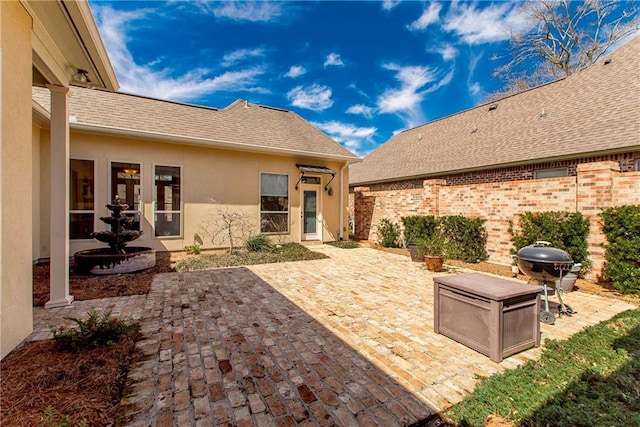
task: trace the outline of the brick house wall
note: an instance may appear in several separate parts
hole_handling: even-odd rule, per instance
[[[479,172],[474,180],[469,173],[463,182],[457,175],[440,179],[410,180],[352,188],[349,199],[349,211],[355,225],[354,238],[378,242],[377,226],[383,217],[401,225],[401,217],[412,215],[460,215],[483,218],[488,236],[486,249],[491,263],[511,264],[511,236],[508,230],[510,221],[517,225],[518,215],[524,212],[556,211],[581,212],[590,221],[589,251],[593,265],[593,278],[599,279],[603,276],[605,238],[600,229],[599,213],[605,208],[630,204],[640,204],[640,172],[635,171],[635,163],[640,157],[640,151],[587,162],[561,162],[501,170]],[[569,176],[557,178],[533,179],[533,170],[551,167],[568,167]],[[527,170],[531,171],[529,178],[524,178]],[[502,181],[491,181],[496,177],[502,177]]]

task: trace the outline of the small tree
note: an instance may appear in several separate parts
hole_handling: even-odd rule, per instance
[[[235,242],[242,242],[248,237],[255,228],[254,221],[246,214],[227,205],[219,205],[215,199],[209,199],[209,203],[211,203],[215,206],[209,214],[207,219],[200,225],[201,232],[215,245],[221,245],[228,244],[230,253],[235,250]]]
[[[575,2],[564,0],[527,0],[520,6],[522,19],[519,28],[508,29],[511,45],[509,62],[497,68],[493,74],[507,81],[503,90],[489,95],[490,99],[523,91],[540,84],[571,75],[586,68],[600,59],[615,46],[638,31],[640,27],[640,20],[637,3],[612,0],[590,0]]]
[[[378,227],[378,233],[381,238],[380,242],[381,246],[386,247],[397,247],[400,234],[400,229],[398,224],[392,222],[386,218],[382,218]]]

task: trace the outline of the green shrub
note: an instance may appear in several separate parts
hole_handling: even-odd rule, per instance
[[[603,220],[602,231],[606,235],[608,243],[605,247],[605,258],[607,262],[605,269],[607,277],[611,280],[612,286],[623,293],[640,293],[640,205],[629,205],[627,206],[615,207],[607,209],[601,212],[600,216]]]
[[[193,244],[195,245],[185,246],[184,249],[187,253],[194,254],[196,255],[201,253],[202,249],[202,246],[198,244]]]
[[[288,243],[283,245],[277,245],[271,251],[256,252],[244,251],[235,253],[211,254],[205,254],[192,257],[186,257],[182,259],[176,264],[175,269],[180,272],[187,271],[192,271],[237,266],[241,266],[270,263],[324,259],[329,257],[319,252],[313,251],[300,244],[296,243]]]
[[[398,247],[398,241],[400,236],[400,232],[398,224],[394,223],[384,217],[380,222],[378,229],[378,233],[381,238],[380,244],[384,247]]]
[[[438,224],[438,220],[432,215],[426,216],[412,216],[402,217],[401,220],[404,228],[403,235],[406,242],[416,242],[420,239],[424,239],[430,237],[434,232]]]
[[[564,250],[571,255],[574,262],[582,264],[582,273],[588,271],[593,263],[589,259],[587,239],[589,234],[589,221],[580,213],[573,213],[553,211],[545,212],[527,212],[519,215],[520,229],[516,231],[512,223],[508,229],[512,236],[512,242],[514,246],[511,253],[515,254],[520,249],[537,241],[549,241],[552,247]]]
[[[65,317],[65,319],[73,321],[77,324],[77,328],[54,327],[50,327],[54,339],[58,347],[66,351],[78,352],[108,345],[113,345],[117,344],[122,336],[132,334],[138,330],[138,325],[111,316],[111,311],[105,312],[101,317],[94,307],[88,312],[89,316],[87,320],[83,320],[72,317]]]
[[[416,248],[418,257],[421,258],[425,255],[431,255],[429,256],[448,258],[448,244],[443,234],[437,230],[432,233],[431,236],[424,238],[418,238]]]
[[[269,237],[264,234],[260,233],[245,240],[244,245],[245,249],[251,252],[268,252],[272,250],[274,246],[269,239]]]
[[[488,257],[486,250],[486,244],[487,234],[484,225],[486,220],[479,218],[469,218],[459,215],[453,216],[445,216],[439,219],[442,230],[447,242],[447,258],[473,263],[486,260]]]
[[[358,246],[360,245],[356,242],[351,240],[339,240],[341,241],[328,242],[328,244],[342,249],[352,249],[360,247]]]

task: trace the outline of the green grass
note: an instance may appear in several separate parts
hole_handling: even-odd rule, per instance
[[[483,426],[488,415],[498,415],[518,425],[535,426],[640,426],[640,310],[631,310],[620,314],[611,319],[582,331],[565,341],[547,340],[540,361],[531,361],[515,369],[486,378],[467,399],[449,409],[444,415],[461,425]]]
[[[332,246],[343,249],[352,249],[357,248],[360,246],[357,242],[349,240],[344,240],[340,241],[328,242],[326,243]]]
[[[327,257],[326,255],[308,250],[306,247],[296,243],[290,243],[267,250],[252,252],[244,251],[232,254],[220,254],[216,255],[202,254],[185,258],[179,261],[175,267],[177,271],[192,271],[216,268],[282,262],[322,259]]]

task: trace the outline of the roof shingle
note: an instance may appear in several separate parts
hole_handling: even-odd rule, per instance
[[[75,116],[71,126],[90,128],[100,131],[118,130],[154,136],[162,140],[189,141],[200,144],[250,151],[255,150],[305,155],[313,157],[327,157],[352,161],[360,160],[355,155],[292,111],[257,105],[239,99],[222,110],[160,100],[139,96],[74,87],[69,102],[69,116]],[[33,87],[33,100],[48,112],[50,111],[50,97],[47,89]]]
[[[350,170],[350,185],[399,180],[405,178],[440,175],[505,166],[581,157],[585,154],[612,153],[640,149],[640,37],[636,37],[605,58],[579,73],[552,83],[401,132],[364,158],[362,163],[354,164]],[[497,104],[497,108],[490,109],[491,104]]]

